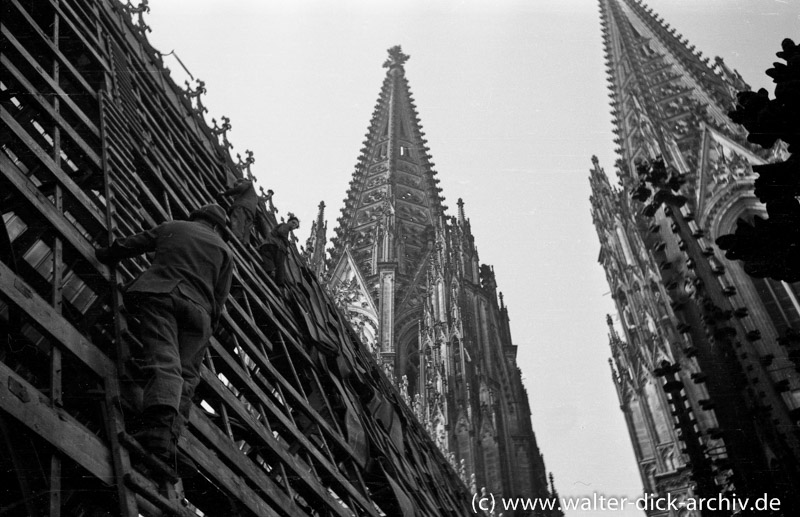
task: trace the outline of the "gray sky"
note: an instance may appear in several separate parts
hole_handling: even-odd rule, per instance
[[[152,28],[151,41],[163,54],[174,50],[193,75],[206,81],[208,119],[225,115],[231,118],[234,154],[253,149],[259,185],[273,189],[280,216],[292,210],[303,222],[297,235],[304,244],[319,202],[324,199],[331,237],[382,84],[386,49],[398,43],[411,58],[405,68],[451,215],[459,197],[464,199],[482,262],[492,264],[510,312],[512,335],[530,399],[538,442],[561,496],[638,496],[643,489],[609,371],[606,314],[615,312],[602,269],[596,262],[599,246],[590,218],[588,173],[591,155],[596,154],[614,182],[614,146],[597,2],[593,0],[380,1],[354,0],[332,2],[301,0],[269,1],[151,0],[152,11],[145,18]],[[772,87],[763,71],[770,66],[784,36],[800,39],[800,6],[796,0],[653,0],[648,4],[709,57],[720,55],[754,87]],[[182,84],[185,73],[171,56],[165,61]],[[578,511],[567,517],[608,514]],[[633,509],[616,515],[643,515]]]

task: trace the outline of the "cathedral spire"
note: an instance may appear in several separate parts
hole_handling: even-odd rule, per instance
[[[316,219],[312,224],[310,235],[306,243],[304,251],[304,256],[310,268],[316,273],[319,278],[322,278],[326,271],[325,254],[327,224],[324,217],[325,202],[321,201],[318,208],[318,214]]]
[[[388,50],[388,58],[383,65],[387,70],[352,179],[336,230],[331,256],[334,276],[349,278],[353,274],[344,272],[355,267],[376,307],[377,347],[385,362],[394,364],[396,345],[394,322],[399,309],[396,304],[418,304],[425,268],[433,249],[428,244],[431,237],[442,230],[445,207],[431,157],[405,73],[405,64],[409,58],[398,45]]]
[[[734,106],[736,90],[744,85],[738,73],[732,71],[718,58],[712,63],[640,0],[600,0],[602,28],[608,71],[615,139],[622,159],[618,162],[623,186],[632,184],[636,161],[662,156],[683,174],[697,168],[702,127],[711,127],[742,138],[742,130],[727,119],[727,111]]]
[[[787,356],[783,366],[775,363],[787,353],[774,337],[797,310],[796,303],[781,304],[785,285],[753,282],[742,270],[724,264],[710,241],[737,219],[759,216],[765,209],[752,194],[752,165],[763,163],[766,156],[746,141],[744,131],[726,116],[734,106],[735,91],[745,86],[740,76],[718,59],[711,63],[640,0],[599,0],[608,68],[620,188],[611,188],[596,159],[591,170],[592,214],[601,245],[599,261],[603,266],[619,318],[619,335],[608,319],[612,374],[647,492],[685,494],[706,497],[734,492],[741,498],[783,486],[782,509],[786,515],[797,514],[799,440],[796,435],[784,431],[797,425],[798,413],[785,388],[797,383]],[[698,433],[704,448],[698,448]]]
[[[376,275],[379,264],[395,263],[400,275],[412,275],[421,263],[424,251],[426,233],[430,227],[438,227],[445,208],[431,158],[405,73],[405,64],[409,58],[398,45],[388,49],[388,58],[383,65],[387,71],[348,191],[333,241],[332,260],[338,261],[347,247],[365,276]]]
[[[332,266],[326,277],[327,287],[366,346],[382,365],[386,374],[397,383],[404,401],[413,402],[415,413],[454,468],[462,472],[465,483],[471,473],[474,486],[486,487],[496,494],[511,493],[544,499],[548,493],[545,468],[530,424],[530,408],[516,360],[516,347],[511,339],[506,302],[498,293],[493,268],[480,262],[461,199],[456,217],[446,216],[436,174],[406,77],[407,56],[399,46],[389,49],[385,77],[333,239]]]

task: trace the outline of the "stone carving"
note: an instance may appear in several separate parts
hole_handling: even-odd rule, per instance
[[[749,161],[729,148],[724,146],[715,139],[713,139],[708,154],[708,170],[716,183],[722,184],[731,182],[737,179],[743,179],[753,173]]]
[[[193,106],[194,113],[200,116],[208,112],[207,108],[202,104],[202,95],[206,94],[205,82],[199,79],[196,79],[197,86],[193,91],[189,82],[185,81],[186,88],[184,91],[189,100],[191,105],[191,99],[196,99],[196,107]]]
[[[409,203],[413,203],[421,206],[424,202],[424,198],[421,193],[416,192],[406,189],[398,189],[397,194],[398,199]]]
[[[212,133],[219,138],[220,134],[222,136],[222,140],[220,143],[220,145],[227,149],[231,149],[233,146],[229,142],[227,138],[227,134],[231,129],[230,119],[225,116],[221,116],[222,126],[218,125],[216,119],[212,119],[213,128],[211,130]]]
[[[328,289],[331,296],[336,306],[340,308],[346,316],[360,339],[368,348],[377,361],[381,359],[377,342],[377,327],[374,320],[369,317],[364,311],[370,306],[365,294],[360,287],[354,272],[348,271],[344,279]]]
[[[387,188],[384,187],[379,189],[373,190],[363,195],[362,200],[365,204],[370,204],[378,202],[386,198],[387,194]]]
[[[409,164],[401,162],[402,163],[398,163],[397,168],[400,171],[406,172],[413,175],[417,175],[418,173],[417,168]]]
[[[378,174],[388,171],[388,166],[385,164],[381,164],[371,167],[370,172],[371,175]]]
[[[139,29],[141,33],[152,32],[151,28],[146,24],[143,17],[144,13],[149,12],[150,8],[148,5],[148,0],[142,0],[140,4],[134,7],[132,3],[129,0],[123,7],[128,14],[137,16],[138,20],[138,24],[134,25]]]
[[[245,153],[247,157],[244,161],[241,158],[240,154],[237,153],[237,166],[248,179],[252,181],[256,181],[256,180],[251,171],[251,166],[254,162],[253,152],[250,150],[246,150]]]
[[[382,176],[374,176],[369,179],[366,185],[366,189],[371,189],[380,185],[387,184],[387,177],[380,175]]]
[[[421,186],[421,180],[419,177],[411,176],[404,174],[399,174],[397,177],[397,183],[400,184],[405,185],[419,189]]]

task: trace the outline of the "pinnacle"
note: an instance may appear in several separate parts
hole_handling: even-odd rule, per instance
[[[396,45],[388,49],[389,56],[387,60],[384,62],[383,67],[391,70],[396,68],[403,69],[403,64],[411,57],[403,53],[400,45]]]

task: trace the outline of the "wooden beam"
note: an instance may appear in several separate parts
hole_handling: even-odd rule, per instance
[[[295,513],[279,513],[273,506],[280,502],[272,500],[269,505],[251,488],[237,475],[221,462],[217,456],[206,448],[197,438],[189,434],[182,441],[182,448],[218,483],[237,499],[240,504],[250,509],[255,515],[267,517],[281,517],[281,515],[298,515]]]
[[[78,30],[77,24],[84,25],[80,16],[75,13],[68,2],[49,0],[50,5],[58,14],[63,22],[67,23],[81,42],[83,44],[82,48],[91,53],[93,58],[100,64],[106,73],[110,73],[111,69],[107,61],[97,52],[96,48],[103,48],[103,44],[94,35],[89,33],[88,28],[84,27],[84,31]],[[87,41],[87,37],[91,38],[91,42]],[[89,34],[87,36],[82,33]]]
[[[106,484],[112,484],[114,480],[109,451],[98,436],[87,429],[64,410],[53,408],[49,399],[0,361],[0,408],[26,426],[33,432],[51,444],[62,453],[82,466]]]
[[[91,219],[90,221],[81,221],[82,225],[91,231],[98,228],[106,229],[105,219],[103,213],[81,188],[65,173],[25,130],[4,107],[0,106],[0,118],[17,137],[21,140],[38,160],[42,164],[77,202],[80,206]],[[3,152],[2,156],[10,164],[12,163]],[[102,173],[98,167],[98,174]]]
[[[294,461],[289,461],[285,450],[272,435],[267,433],[261,424],[255,421],[255,417],[244,408],[241,401],[210,372],[207,368],[203,367],[201,371],[201,377],[220,399],[237,414],[239,419],[249,427],[250,431],[254,433],[275,453],[279,454],[290,468],[297,468]],[[313,458],[325,471],[335,488],[342,490],[363,506],[364,515],[378,516],[373,505],[365,499],[328,459],[323,456],[317,447],[306,438],[286,416],[279,412],[273,410],[273,414],[281,421],[281,425],[287,428],[294,439],[301,443]],[[299,469],[296,473],[301,476],[309,476],[308,470]],[[258,402],[264,402],[269,408],[273,404],[268,399]]]
[[[58,213],[52,204],[27,177],[22,174],[13,162],[9,159],[5,153],[0,153],[0,173],[7,178],[18,191],[50,224],[57,233],[61,236],[98,271],[99,275],[108,280],[109,278],[108,268],[101,264],[95,257],[95,249],[62,214]],[[0,117],[5,117],[6,113],[0,107]]]
[[[21,86],[27,90],[25,98],[31,97],[38,101],[38,105],[52,118],[56,125],[67,133],[71,139],[96,167],[100,168],[100,159],[97,154],[85,141],[61,116],[48,101],[47,97],[38,91],[10,61],[4,56],[2,56],[2,63],[14,78]],[[99,133],[91,133],[96,137],[99,139]],[[86,128],[91,132],[92,128],[87,126]]]
[[[69,351],[102,378],[112,375],[116,375],[116,369],[110,359],[71,325],[64,317],[59,314],[45,301],[22,279],[15,274],[4,264],[0,262],[0,291],[8,298],[11,303],[26,313],[28,317],[56,343],[63,349]]]
[[[43,71],[39,63],[25,49],[5,25],[0,25],[0,34],[7,38],[30,66],[38,72],[37,77],[49,85],[53,93],[58,95],[64,102],[85,125],[91,128],[97,134],[97,127],[79,107],[71,99],[68,93],[63,90],[50,76]]]
[[[76,82],[82,86],[87,94],[96,99],[98,93],[88,83],[85,79],[65,56],[61,52],[57,46],[53,44],[49,37],[43,33],[34,20],[30,16],[26,10],[19,4],[17,0],[10,0],[11,3],[28,23],[28,28],[34,31],[40,38],[41,42],[45,44],[55,57],[58,62],[70,71]],[[19,30],[22,28],[15,25],[14,30]]]
[[[266,496],[278,506],[280,513],[292,517],[302,517],[306,516],[283,489],[272,480],[260,467],[256,467],[251,460],[242,453],[220,429],[211,423],[207,417],[195,409],[190,421],[209,443],[215,447],[217,454],[225,457],[232,468],[237,470],[239,474],[244,476]],[[181,440],[181,446],[191,442],[187,437],[185,442]],[[346,513],[338,513],[343,517],[348,517]],[[327,504],[334,503],[331,498]]]

